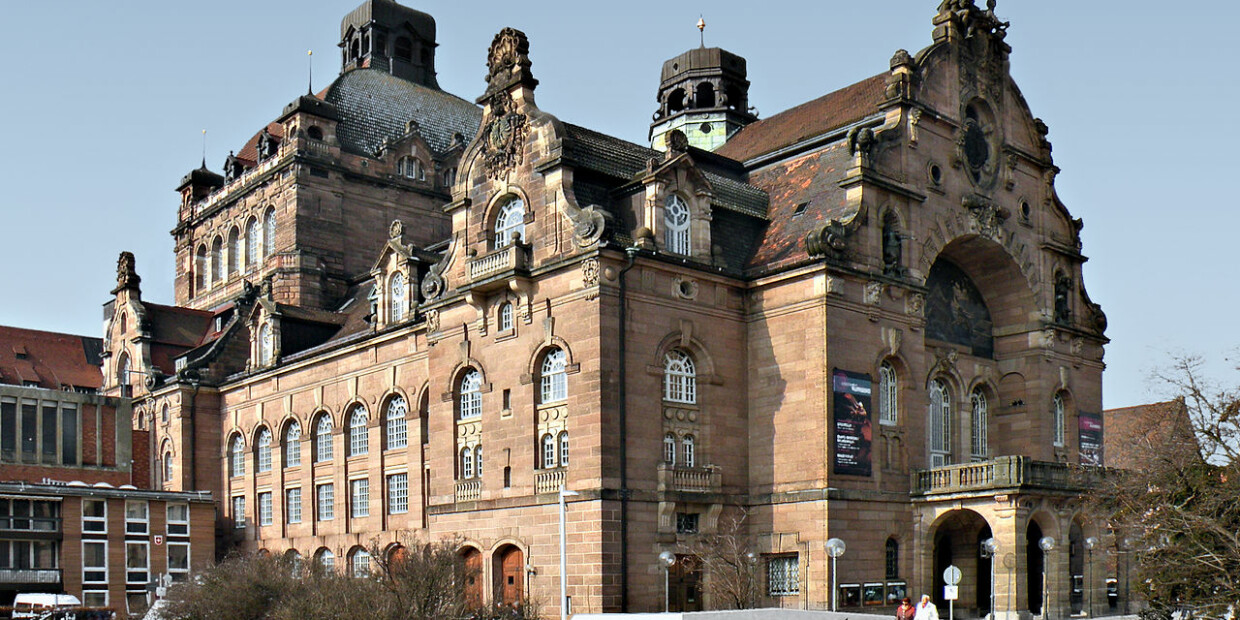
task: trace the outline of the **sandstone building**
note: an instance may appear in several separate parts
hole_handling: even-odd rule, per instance
[[[373,540],[392,553],[406,536],[462,536],[465,561],[480,570],[473,596],[496,602],[535,600],[550,614],[559,611],[557,501],[561,487],[581,492],[569,502],[568,566],[574,611],[657,610],[668,578],[675,608],[707,606],[711,575],[683,553],[687,542],[744,512],[764,606],[829,607],[834,576],[840,604],[886,606],[903,593],[941,592],[943,568],[956,564],[963,572],[957,608],[966,612],[1067,613],[1074,589],[1101,596],[1106,571],[1083,570],[1102,554],[1083,542],[1107,534],[1075,512],[1069,465],[1101,462],[1101,381],[1105,317],[1082,286],[1080,228],[1056,195],[1048,128],[1032,114],[1008,71],[1007,24],[969,0],[946,0],[934,19],[932,43],[916,55],[900,50],[877,75],[765,119],[751,114],[744,58],[719,48],[692,49],[663,65],[650,149],[561,121],[537,106],[528,38],[512,28],[498,33],[487,53],[488,81],[474,104],[438,89],[433,18],[386,0],[367,0],[341,22],[341,75],[321,93],[298,97],[214,173],[204,165],[183,179],[176,237],[176,306],[144,302],[131,260],[123,260],[106,314],[104,368],[110,393],[133,393],[135,427],[149,431],[151,463],[165,489],[212,491],[237,544],[365,572]],[[832,537],[849,544],[833,576],[823,543]],[[666,574],[656,558],[663,550],[683,554]],[[979,553],[979,541],[996,539],[997,556]],[[1048,554],[1037,545],[1047,535],[1058,543]]]

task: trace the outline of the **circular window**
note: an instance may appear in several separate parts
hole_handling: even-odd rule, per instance
[[[699,128],[702,133],[707,134],[711,133],[712,127],[710,123],[702,123]]]
[[[1030,205],[1026,202],[1022,202],[1020,207],[1022,219],[1029,219],[1031,210]]]
[[[936,164],[930,166],[929,172],[931,181],[936,185],[940,184],[942,180],[942,172],[940,167]]]

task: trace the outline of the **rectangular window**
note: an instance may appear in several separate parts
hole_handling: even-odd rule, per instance
[[[774,597],[799,595],[799,554],[788,554],[786,555],[773,556],[767,559],[768,579],[767,595]]]
[[[388,514],[403,514],[408,512],[408,477],[407,473],[400,473],[387,476],[388,488]]]
[[[107,541],[102,540],[98,541],[83,541],[83,583],[97,583],[106,584],[108,580],[107,557]]]
[[[351,516],[356,518],[369,516],[369,479],[356,479],[350,481],[350,490]]]
[[[334,519],[334,487],[332,483],[316,485],[317,518],[320,522]]]
[[[59,416],[57,402],[44,402],[42,406],[41,435],[41,459],[44,464],[57,464],[58,435],[57,430]]]
[[[699,524],[699,513],[676,513],[677,532],[683,534],[694,534],[698,532]]]
[[[149,518],[148,505],[146,501],[138,500],[127,500],[125,517],[126,523],[126,534],[140,534],[144,535],[149,533]]]
[[[232,499],[232,516],[235,528],[246,528],[245,511],[245,496],[234,496]]]
[[[21,430],[20,428],[22,460],[26,462],[34,462],[36,458],[37,438],[38,409],[36,401],[23,400],[21,404]]]
[[[189,508],[188,504],[180,503],[167,504],[167,534],[170,536],[184,536],[189,534]]]
[[[302,505],[301,488],[293,488],[285,490],[286,498],[285,514],[287,523],[292,524],[301,523],[302,519]]]
[[[62,464],[72,466],[78,464],[78,413],[77,406],[72,404],[61,404],[61,454]]]
[[[172,581],[177,583],[186,581],[190,568],[190,544],[182,542],[169,542],[167,545],[167,569]]]
[[[82,503],[82,531],[85,533],[106,533],[107,529],[107,507],[106,500],[97,499],[84,499]]]
[[[269,526],[273,524],[273,500],[271,492],[258,493],[258,501],[260,526]]]
[[[138,542],[126,541],[126,583],[144,585],[149,581],[149,545],[146,541]]]
[[[82,599],[83,606],[93,608],[104,607],[108,606],[108,590],[98,590],[96,591],[84,591]]]
[[[0,400],[0,458],[6,461],[16,461],[17,413],[17,403],[15,399],[7,398]]]

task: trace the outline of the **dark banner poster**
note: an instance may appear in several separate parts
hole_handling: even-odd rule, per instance
[[[872,438],[871,401],[872,383],[869,375],[853,373],[837,369],[833,370],[833,408],[835,431],[834,459],[833,474],[871,476],[871,450]]]
[[[1080,413],[1078,417],[1079,421],[1079,445],[1080,461],[1081,465],[1098,466],[1103,466],[1103,423],[1102,416],[1098,414]]]

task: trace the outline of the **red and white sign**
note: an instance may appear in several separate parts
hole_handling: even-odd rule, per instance
[[[160,546],[163,544],[164,540],[164,536],[162,535],[154,535],[154,543],[156,546]]]

